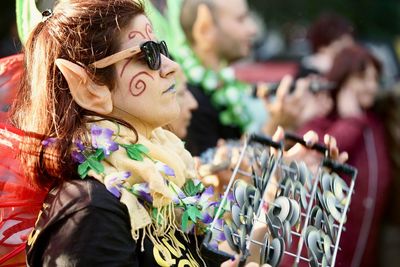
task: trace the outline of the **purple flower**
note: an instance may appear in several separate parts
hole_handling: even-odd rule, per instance
[[[74,142],[77,147],[79,151],[83,151],[85,150],[85,146],[83,144],[82,140],[78,139]]]
[[[153,199],[150,193],[150,189],[149,188],[148,183],[141,183],[139,184],[134,184],[131,188],[131,192],[138,197],[143,200],[149,203],[153,203]]]
[[[202,222],[206,224],[210,224],[211,223],[213,219],[211,215],[206,211],[203,211],[202,214]]]
[[[223,227],[224,223],[223,219],[217,219],[215,223],[214,228],[212,231],[212,235],[211,240],[218,242],[225,241],[226,239],[223,231]]]
[[[199,202],[200,205],[205,208],[209,206],[210,206],[211,202],[208,200],[214,196],[214,191],[213,187],[209,186],[211,187],[206,188],[203,192],[200,197]]]
[[[98,148],[103,150],[105,155],[108,156],[114,151],[118,150],[119,147],[117,143],[112,140],[113,131],[109,129],[100,127],[94,124],[91,128],[92,145],[94,148]]]
[[[46,139],[45,139],[41,142],[44,147],[46,147],[56,142],[57,140],[57,138],[53,138],[51,137]]]
[[[186,197],[181,199],[184,204],[187,205],[194,205],[198,202],[199,198],[198,196],[188,196],[190,197]],[[174,204],[180,204],[178,203],[180,202],[176,203]],[[175,202],[175,199],[174,200]]]
[[[169,176],[175,176],[175,174],[174,170],[167,165],[163,163],[158,161],[157,163],[156,161],[156,166],[157,170],[161,172],[163,174]]]
[[[82,163],[86,160],[85,156],[81,153],[77,151],[73,150],[71,154],[73,159],[76,161],[74,162]]]
[[[109,175],[106,176],[104,182],[105,180],[105,185],[108,191],[118,198],[122,197],[121,196],[121,191],[122,185],[125,181],[131,174],[132,173],[125,171],[127,172],[121,172],[113,173]]]
[[[170,190],[173,194],[173,202],[176,204],[180,204],[180,201],[186,198],[186,196],[184,192],[176,185],[173,182],[166,180],[167,183],[170,189]]]

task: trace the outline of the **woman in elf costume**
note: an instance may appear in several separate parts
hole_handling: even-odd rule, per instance
[[[205,187],[197,180],[192,157],[185,149],[181,140],[161,127],[174,120],[180,111],[176,100],[175,77],[179,67],[170,57],[165,42],[156,40],[150,23],[141,4],[130,0],[62,0],[54,9],[43,12],[43,19],[33,30],[26,41],[24,55],[25,68],[17,97],[12,109],[11,118],[13,125],[23,131],[18,140],[22,166],[27,177],[39,187],[48,191],[34,229],[27,239],[27,262],[30,266],[219,266],[222,262],[215,257],[212,262],[206,262],[200,255],[197,237],[204,232],[219,204],[213,197],[213,190]]]
[[[110,265],[163,266],[179,265],[204,266],[205,262],[199,255],[196,243],[190,241],[183,231],[196,233],[202,229],[200,221],[209,222],[208,209],[212,202],[208,198],[213,195],[193,179],[195,175],[192,158],[179,139],[169,132],[160,128],[175,118],[179,112],[175,91],[175,76],[179,66],[169,58],[168,50],[165,43],[155,40],[152,27],[144,13],[142,5],[129,0],[61,1],[52,11],[43,12],[44,19],[34,28],[25,45],[25,74],[12,114],[13,124],[26,132],[36,133],[35,137],[27,137],[22,148],[23,167],[32,180],[41,187],[52,188],[45,201],[34,230],[28,238],[27,257],[29,266],[75,265],[91,266],[97,263]],[[175,218],[180,207],[182,212],[182,219],[178,222]]]

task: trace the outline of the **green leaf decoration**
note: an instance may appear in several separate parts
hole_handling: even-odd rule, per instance
[[[78,169],[78,173],[83,180],[86,177],[88,173],[91,169],[95,171],[96,173],[100,174],[104,172],[104,167],[102,163],[100,162],[104,157],[104,153],[102,152],[96,151],[96,153],[88,157],[87,160],[80,164],[79,163]]]
[[[100,162],[101,161],[104,159],[105,159],[104,150],[102,149],[97,149],[94,155],[94,156],[97,160],[98,161]]]
[[[189,206],[187,210],[189,217],[190,218],[192,222],[196,223],[197,222],[197,218],[200,219],[202,219],[202,216],[200,210],[195,206]]]
[[[89,170],[89,163],[86,161],[84,162],[80,164],[79,164],[78,168],[78,172],[79,176],[83,179],[86,177]]]
[[[202,216],[200,210],[195,206],[188,206],[186,210],[184,212],[182,216],[182,224],[181,222],[182,230],[185,231],[186,231],[189,223],[189,220],[194,223],[198,222],[197,221],[197,219],[202,219]]]
[[[87,159],[88,165],[89,163],[90,168],[97,172],[99,174],[103,173],[104,171],[104,166],[99,162],[95,156],[95,155],[91,156]]]
[[[189,215],[187,210],[183,213],[182,217],[182,221],[181,223],[183,232],[184,231],[186,231],[188,226]]]
[[[184,191],[186,195],[190,196],[194,196],[201,192],[204,188],[200,182],[199,185],[195,186],[194,181],[190,179],[185,183],[185,184],[183,188],[183,192]]]
[[[149,149],[143,145],[141,144],[133,144],[131,145],[120,145],[123,146],[126,150],[129,158],[130,158],[137,161],[143,161],[144,156],[148,156],[146,155],[149,151]]]

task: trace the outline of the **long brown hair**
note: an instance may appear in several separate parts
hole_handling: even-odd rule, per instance
[[[342,88],[346,81],[353,75],[363,75],[367,68],[368,64],[372,64],[376,70],[379,77],[382,69],[380,61],[370,52],[365,48],[359,45],[353,45],[344,49],[335,56],[332,66],[330,70],[326,75],[327,80],[331,81],[336,86],[331,92],[332,98],[334,102],[334,108],[332,113],[336,115],[337,101],[337,96],[339,92]]]
[[[24,168],[37,185],[47,187],[62,181],[76,172],[76,165],[72,160],[70,152],[73,141],[87,131],[84,126],[86,121],[85,116],[91,114],[74,102],[65,79],[55,64],[56,58],[62,58],[81,65],[96,83],[107,86],[111,91],[114,86],[115,71],[113,66],[102,69],[95,69],[88,67],[89,64],[114,53],[119,49],[117,40],[119,36],[117,32],[127,26],[131,19],[140,14],[144,14],[144,8],[141,2],[130,0],[62,0],[54,9],[52,15],[37,25],[30,35],[24,49],[25,63],[23,76],[17,97],[12,109],[11,118],[13,125],[27,132],[38,134],[44,138],[55,138],[54,142],[46,147],[41,144],[42,140],[36,141],[28,140],[30,144],[23,149],[26,153],[22,153]]]

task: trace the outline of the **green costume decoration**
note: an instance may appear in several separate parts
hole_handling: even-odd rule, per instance
[[[41,12],[37,8],[35,0],[16,0],[16,12],[18,32],[20,39],[22,44],[25,44],[29,34],[34,27],[42,20],[42,16]]]
[[[170,50],[171,55],[175,58],[176,56],[176,52],[184,45],[185,41],[185,36],[180,24],[180,17],[181,7],[183,0],[166,0],[166,5],[165,10],[161,11],[156,8],[151,2],[153,2],[149,0],[145,1],[146,11],[149,18],[153,25],[154,31],[159,40],[165,40]]]

